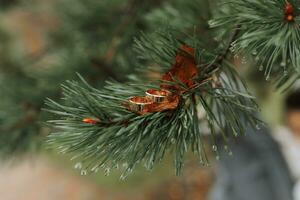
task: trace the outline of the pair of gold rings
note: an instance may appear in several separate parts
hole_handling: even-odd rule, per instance
[[[130,106],[130,110],[134,111],[135,112],[142,112],[145,108],[146,107],[153,104],[154,103],[161,103],[165,101],[171,94],[172,93],[166,90],[152,89],[150,89],[146,91],[146,96],[142,97],[142,96],[133,97],[129,99]]]

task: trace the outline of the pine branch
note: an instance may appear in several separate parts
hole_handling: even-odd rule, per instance
[[[290,1],[290,2],[279,0],[266,1],[254,0],[256,1],[248,0],[244,1],[234,0],[229,2],[224,1],[219,11],[220,15],[210,22],[211,27],[219,27],[228,30],[228,27],[233,27],[240,24],[240,34],[232,44],[231,50],[236,54],[241,54],[249,57],[253,57],[258,66],[261,71],[265,71],[266,80],[273,78],[277,83],[277,87],[285,87],[290,84],[289,81],[293,82],[299,78],[299,72],[300,60],[297,55],[300,53],[299,42],[300,35],[299,16],[299,1]],[[292,5],[293,9],[291,13],[286,10],[288,5]]]
[[[183,168],[186,153],[190,150],[198,156],[200,163],[207,166],[208,162],[204,148],[203,139],[204,135],[203,131],[199,126],[199,121],[210,125],[210,130],[212,134],[212,140],[215,141],[215,133],[220,129],[226,145],[227,137],[225,128],[236,137],[244,132],[244,126],[249,124],[255,127],[260,122],[255,116],[257,108],[252,96],[247,92],[233,68],[225,59],[228,50],[224,53],[218,81],[221,83],[218,88],[211,77],[214,73],[207,75],[200,72],[194,84],[190,88],[184,83],[174,77],[169,81],[156,82],[136,77],[129,79],[128,83],[108,82],[106,86],[100,90],[91,87],[81,78],[81,83],[69,81],[63,87],[65,104],[61,105],[51,100],[47,101],[48,111],[58,116],[59,119],[48,121],[58,132],[49,135],[49,146],[59,147],[61,152],[75,154],[74,159],[78,159],[83,171],[96,171],[102,167],[109,169],[113,168],[117,163],[127,163],[123,174],[124,178],[140,163],[144,163],[147,169],[151,169],[162,160],[165,154],[174,150],[174,159],[176,174],[180,174]],[[193,55],[182,49],[182,45],[197,44],[197,39],[185,42],[183,38],[177,38],[176,32],[166,29],[149,36],[144,34],[136,40],[135,48],[145,63],[158,63],[157,71],[164,71],[169,70],[171,66],[176,66],[173,60],[187,59],[196,61]],[[147,90],[166,83],[170,87],[182,91],[180,95],[180,102],[177,107],[173,109],[143,114],[136,113],[124,106],[132,96],[141,96]],[[209,60],[212,56],[208,53],[203,52],[201,47],[188,48],[196,50],[195,55],[201,55],[203,60]],[[202,107],[207,115],[206,119],[199,119],[197,106]],[[197,63],[198,71],[203,72],[210,66]]]

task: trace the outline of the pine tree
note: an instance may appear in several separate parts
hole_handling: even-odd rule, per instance
[[[218,158],[218,152],[221,147],[216,145],[216,138],[219,134],[223,140],[225,149],[230,153],[227,143],[228,138],[243,136],[247,127],[257,128],[263,124],[257,117],[259,109],[253,96],[249,93],[246,85],[237,72],[234,63],[236,57],[265,73],[265,78],[273,83],[278,90],[285,91],[299,78],[300,50],[299,11],[300,3],[295,0],[242,0],[221,0],[213,1],[201,0],[177,1],[156,1],[151,8],[144,1],[126,1],[128,16],[117,24],[113,24],[118,28],[113,29],[111,23],[105,23],[107,19],[112,19],[117,12],[113,12],[114,5],[118,7],[122,2],[98,3],[94,1],[78,2],[80,6],[74,5],[74,12],[66,14],[70,27],[65,27],[64,31],[56,37],[58,45],[63,43],[62,50],[68,45],[65,56],[67,61],[62,63],[66,66],[85,62],[85,67],[89,65],[106,66],[109,71],[108,75],[112,77],[103,87],[98,86],[94,87],[92,80],[85,80],[87,76],[79,71],[78,80],[65,82],[62,86],[63,94],[62,101],[47,98],[45,111],[54,114],[48,123],[54,131],[48,137],[47,145],[61,152],[73,155],[73,159],[80,163],[80,167],[83,172],[97,172],[99,168],[104,167],[107,173],[112,169],[122,164],[123,178],[130,174],[137,165],[141,164],[150,170],[157,164],[161,162],[167,153],[173,152],[176,174],[180,174],[184,166],[185,156],[188,151],[193,152],[203,166],[208,164],[205,146],[209,145]],[[105,32],[90,29],[95,27],[99,19],[103,19],[103,26],[114,30],[112,36]],[[101,58],[97,58],[99,46],[112,46],[111,51],[101,53]],[[137,18],[141,20],[143,31],[137,35],[136,30],[139,24]],[[134,35],[133,51],[127,50],[128,44]],[[110,9],[112,16],[104,14],[95,8],[97,4],[104,13]],[[134,70],[121,70],[112,66],[125,66]],[[78,7],[86,8],[86,19],[81,11],[77,11]],[[133,28],[130,35],[126,35],[124,29]],[[126,71],[130,73],[126,79],[122,74]],[[105,37],[111,38],[110,43],[106,43]],[[70,6],[70,2],[66,0],[65,5]],[[62,38],[67,38],[66,42],[62,43]],[[209,135],[210,143],[205,140]],[[126,42],[120,44],[119,39]],[[78,24],[77,19],[83,22]],[[83,72],[86,68],[80,68]]]

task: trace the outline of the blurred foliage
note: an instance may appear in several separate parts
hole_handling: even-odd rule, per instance
[[[0,6],[1,8],[5,8],[9,6],[14,5],[19,1],[17,0],[0,0]]]
[[[123,72],[132,70],[135,63],[135,57],[130,49],[132,37],[138,33],[137,29],[143,29],[140,16],[151,8],[147,2],[139,1],[124,0],[109,1],[58,0],[49,2],[45,1],[38,1],[22,2],[18,5],[2,11],[0,23],[0,92],[1,96],[0,107],[0,137],[1,141],[0,154],[5,157],[9,157],[15,153],[24,153],[40,146],[40,140],[49,133],[41,124],[46,114],[40,112],[45,96],[56,99],[61,96],[59,86],[64,80],[74,78],[76,71],[88,79],[92,85],[100,85],[108,77],[121,81]],[[149,4],[155,7],[155,3]],[[120,49],[128,49],[120,52]]]

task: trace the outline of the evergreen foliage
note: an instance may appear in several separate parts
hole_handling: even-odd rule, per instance
[[[47,100],[48,111],[60,116],[58,120],[49,121],[57,131],[49,136],[49,143],[55,147],[59,148],[62,153],[75,153],[74,159],[80,161],[83,171],[97,171],[101,167],[109,169],[120,163],[126,163],[123,178],[139,163],[143,163],[147,169],[152,169],[155,164],[160,162],[168,151],[174,151],[174,162],[176,169],[176,174],[180,174],[184,163],[184,156],[191,149],[198,157],[203,166],[208,164],[204,147],[203,138],[205,134],[203,127],[207,125],[212,135],[212,142],[216,152],[215,135],[220,129],[226,145],[227,133],[237,136],[245,132],[244,127],[248,123],[254,127],[260,122],[255,116],[257,108],[252,96],[247,92],[230,63],[226,60],[225,55],[221,56],[222,62],[210,53],[205,51],[198,45],[197,38],[193,36],[187,37],[183,33],[178,39],[177,31],[170,31],[171,27],[149,36],[145,34],[135,40],[135,51],[139,53],[137,56],[142,59],[144,63],[152,63],[151,67],[147,69],[140,63],[143,73],[147,74],[151,71],[166,71],[173,63],[178,50],[182,44],[195,45],[198,69],[201,73],[196,80],[196,84],[193,89],[185,88],[187,92],[182,95],[182,101],[177,109],[170,111],[151,113],[144,115],[138,115],[126,109],[123,104],[131,97],[141,95],[149,88],[157,88],[159,82],[139,78],[139,76],[131,76],[127,83],[108,82],[102,91],[89,86],[81,77],[81,83],[69,81],[63,87],[65,104],[61,105],[51,100]],[[101,119],[98,124],[86,124],[81,121],[86,118]],[[206,116],[200,119],[198,115],[198,108],[204,109]],[[212,78],[216,73],[219,77],[217,82]],[[208,62],[203,64],[202,60]],[[186,87],[183,83],[181,87]]]
[[[226,33],[235,27],[239,27],[239,33],[231,47],[231,51],[236,54],[254,58],[259,70],[264,71],[267,81],[272,78],[277,82],[277,87],[288,87],[298,79],[299,79],[300,63],[299,55],[300,51],[300,29],[299,22],[300,22],[298,6],[300,6],[299,1],[273,0],[272,1],[250,0],[241,1],[237,0],[227,1],[221,1],[218,17],[210,21],[211,27],[218,27],[223,30],[220,38],[228,37]],[[292,19],[290,22],[287,18],[286,8],[288,4],[292,5],[294,10],[291,13]]]
[[[219,134],[224,142],[224,147],[230,152],[227,142],[228,138],[242,136],[248,127],[257,128],[262,122],[256,117],[259,109],[253,96],[249,93],[245,84],[236,71],[234,61],[239,59],[264,72],[266,79],[274,81],[275,86],[283,90],[288,89],[300,76],[300,57],[299,0],[220,0],[162,1],[118,0],[114,1],[104,0],[59,0],[56,9],[60,14],[61,23],[59,30],[48,35],[50,41],[44,54],[32,60],[11,54],[6,47],[1,47],[0,76],[0,91],[3,96],[0,106],[1,140],[0,154],[7,156],[13,153],[26,151],[40,145],[40,139],[47,133],[37,121],[45,121],[50,112],[53,119],[47,121],[53,131],[48,137],[48,145],[62,153],[70,153],[78,163],[76,167],[81,169],[83,175],[90,171],[96,172],[101,168],[105,168],[106,173],[122,164],[124,179],[139,164],[143,164],[147,169],[151,169],[162,160],[168,152],[173,155],[176,174],[180,174],[184,166],[186,153],[192,151],[203,166],[208,164],[205,146],[210,146],[217,156],[220,147],[216,145],[216,138]],[[153,88],[160,89],[161,85],[178,86],[182,92],[178,95],[180,100],[176,109],[147,113],[142,115],[129,109],[127,105],[131,97],[145,95],[145,91]],[[191,87],[173,77],[173,81],[162,80],[161,77],[177,63],[176,58],[178,54],[194,58],[198,73],[191,81],[195,84]],[[34,68],[44,56],[55,58],[57,62],[48,66],[51,71]],[[51,97],[46,100],[46,111],[42,116],[40,112],[45,96]],[[181,48],[185,45],[195,50],[195,56]],[[2,45],[10,45],[3,30]],[[61,98],[58,84],[68,79],[62,86],[63,93]],[[73,81],[75,72],[79,72],[79,81]],[[110,77],[103,86],[102,79]],[[203,140],[210,137],[209,145]],[[7,88],[8,83],[13,87]],[[130,74],[127,78],[124,73]],[[171,89],[172,94],[177,92]]]

